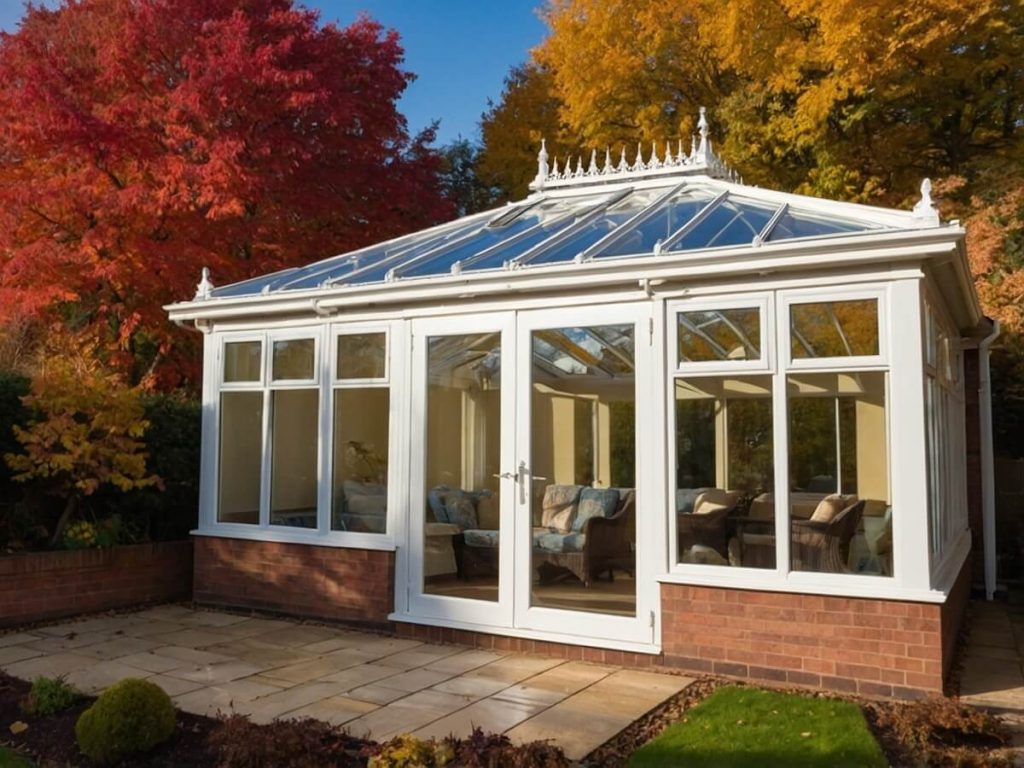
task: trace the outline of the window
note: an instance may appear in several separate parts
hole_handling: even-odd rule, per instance
[[[264,400],[262,355],[263,343],[257,339],[226,341],[223,346],[222,390],[219,395],[219,433],[218,490],[216,517],[218,522],[251,525],[258,525],[260,521],[260,507]]]
[[[390,396],[387,361],[387,333],[376,332],[342,333],[336,337],[336,357],[333,381],[332,425],[333,437],[331,530],[376,534],[385,534],[387,527],[387,492],[390,415]]]
[[[680,312],[677,316],[678,363],[736,360],[760,359],[762,342],[761,335],[760,308],[755,306],[713,310]]]
[[[790,339],[792,359],[807,359],[873,356],[879,354],[879,334],[878,303],[877,299],[865,299],[807,303],[793,303],[790,307]]]
[[[886,404],[886,373],[875,371],[789,375],[787,379],[792,570],[883,575],[892,575],[892,510],[889,500],[888,428]]]
[[[679,562],[764,568],[775,567],[774,481],[772,376],[723,377],[712,376],[675,379],[675,507]]]

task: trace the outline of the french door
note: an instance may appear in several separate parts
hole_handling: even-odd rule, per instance
[[[413,321],[413,377],[410,506],[409,610],[414,616],[494,629],[516,629],[556,638],[648,644],[653,641],[654,575],[650,523],[640,510],[659,508],[645,497],[660,485],[649,473],[660,441],[638,436],[655,435],[648,406],[659,401],[652,388],[655,377],[637,374],[653,368],[649,304],[637,304],[490,314]]]

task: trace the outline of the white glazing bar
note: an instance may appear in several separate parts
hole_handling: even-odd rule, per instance
[[[531,236],[545,227],[555,226],[560,224],[564,221],[578,215],[576,211],[570,211],[557,216],[546,222],[541,222],[513,236],[499,242],[461,261],[460,265],[463,270],[485,259],[495,252],[505,248]],[[547,238],[537,245],[542,245],[551,238]],[[552,237],[559,234],[555,233]]]
[[[621,225],[612,231],[582,252],[581,259],[587,261],[631,231],[635,227],[641,224],[656,213],[687,185],[683,182],[673,187],[668,191],[654,200]]]
[[[787,212],[789,207],[787,203],[782,203],[760,232],[754,239],[754,243],[760,245],[767,240],[778,223]]]
[[[634,191],[631,187],[611,196],[586,213],[580,216],[576,222],[525,252],[511,261],[512,266],[517,267],[528,263],[539,255],[570,238],[581,229],[589,224],[611,207],[625,198]]]
[[[689,221],[684,224],[662,243],[661,250],[663,252],[671,247],[683,237],[691,231],[698,225],[730,196],[728,191],[723,191],[714,198],[703,208],[694,215]]]

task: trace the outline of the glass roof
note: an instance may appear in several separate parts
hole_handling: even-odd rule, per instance
[[[486,270],[527,269],[599,259],[623,259],[719,248],[729,248],[891,229],[869,220],[829,216],[783,203],[759,201],[756,188],[734,193],[735,185],[696,184],[669,179],[665,185],[644,188],[591,186],[575,190],[573,195],[540,193],[527,200],[498,210],[467,216],[450,223],[308,265],[213,289],[211,297],[238,297],[295,290],[434,278]]]

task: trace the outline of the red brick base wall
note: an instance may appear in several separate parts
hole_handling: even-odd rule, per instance
[[[942,693],[945,673],[953,659],[958,634],[969,595],[970,562],[966,562],[946,604],[818,596],[663,584],[662,589],[662,621],[663,657],[660,663],[689,671],[757,680],[771,683],[815,687],[875,697],[917,698],[926,693]]]
[[[200,536],[195,538],[195,565],[194,600],[203,604],[250,608],[284,614],[371,625],[385,625],[394,601],[394,556],[390,552],[267,542]]]
[[[0,627],[12,626],[80,614],[190,597],[192,590],[192,541],[181,541],[123,546],[106,549],[42,552],[0,557]]]

